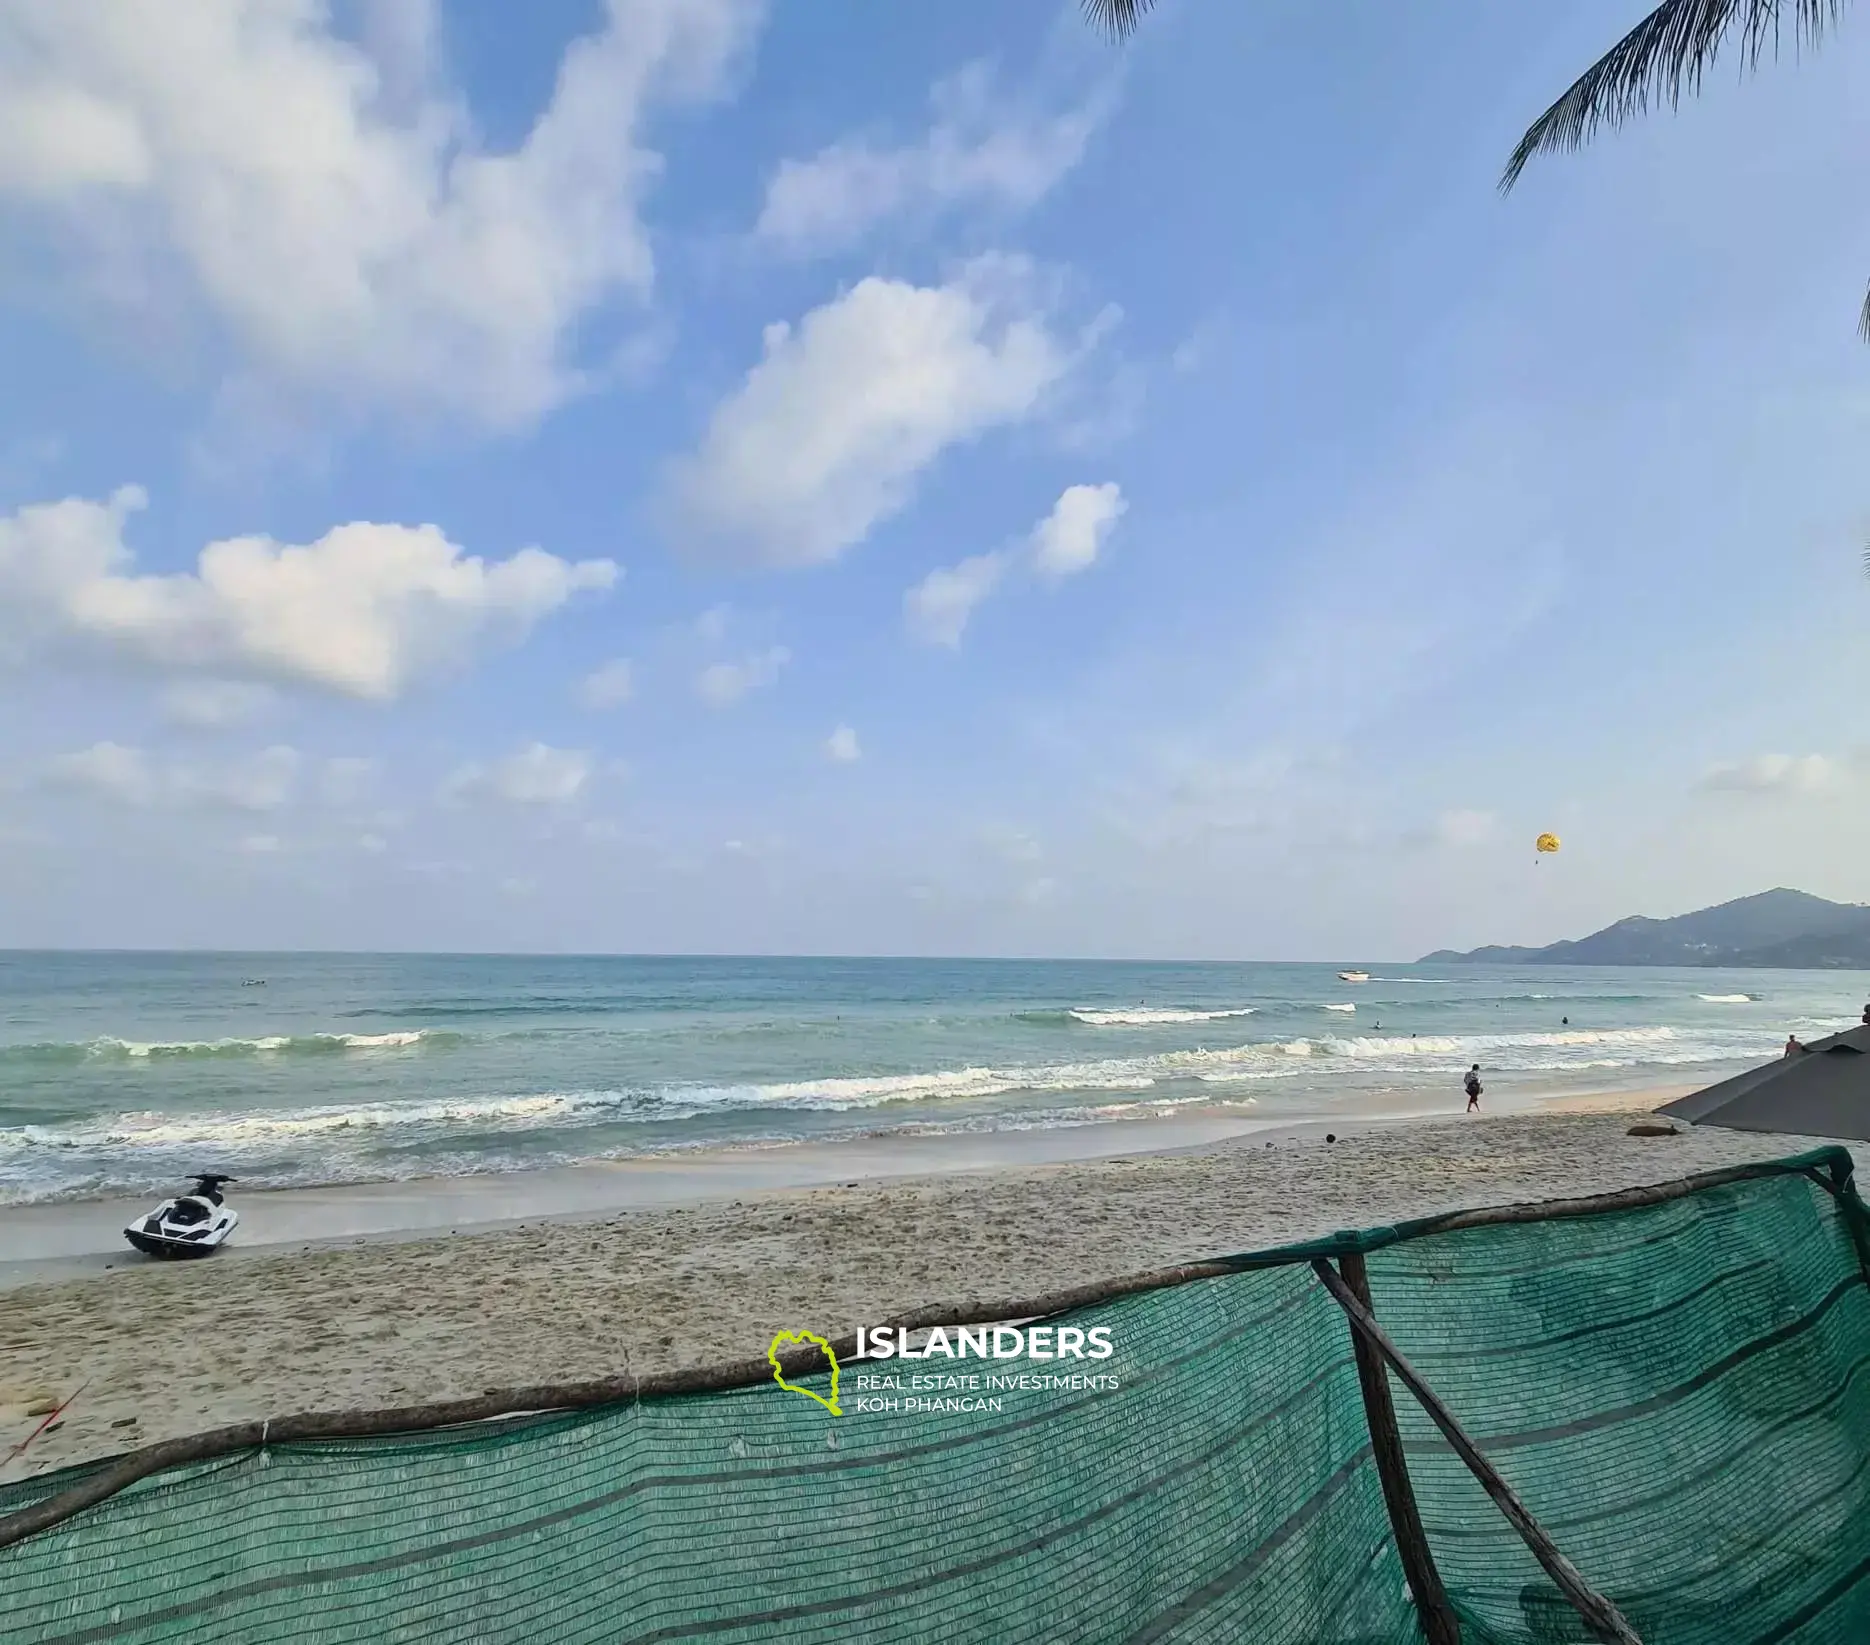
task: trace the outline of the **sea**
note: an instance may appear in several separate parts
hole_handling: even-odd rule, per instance
[[[1271,1121],[1460,1111],[1461,1072],[1480,1062],[1491,1102],[1577,1090],[1705,1083],[1778,1053],[1788,1033],[1811,1037],[1856,1023],[1870,980],[1859,973],[1368,964],[1369,982],[1345,983],[1329,965],[992,960],[11,952],[0,954],[0,1205],[174,1188],[192,1172],[224,1171],[249,1188],[360,1182],[536,1168],[684,1150],[765,1148],[806,1140],[1075,1126],[1215,1110]]]

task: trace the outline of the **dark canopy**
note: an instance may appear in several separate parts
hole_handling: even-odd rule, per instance
[[[1870,1026],[1861,1026],[1810,1044],[1803,1052],[1753,1069],[1664,1106],[1659,1112],[1676,1119],[1737,1129],[1821,1137],[1870,1140]]]

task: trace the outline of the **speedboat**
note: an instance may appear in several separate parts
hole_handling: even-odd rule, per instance
[[[1364,983],[1370,980],[1369,973],[1352,969],[1351,971],[1342,971],[1337,974],[1339,980],[1348,983]]]
[[[156,1258],[195,1258],[208,1256],[223,1245],[239,1223],[238,1212],[224,1203],[220,1187],[234,1178],[205,1173],[196,1178],[193,1192],[164,1201],[146,1215],[125,1227],[125,1237],[134,1248]]]

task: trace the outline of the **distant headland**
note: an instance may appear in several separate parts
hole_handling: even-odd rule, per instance
[[[1467,952],[1440,950],[1425,956],[1423,963],[1462,964],[1529,964],[1820,969],[1870,969],[1870,906],[1832,902],[1804,892],[1779,888],[1664,920],[1633,915],[1582,938],[1539,947],[1487,946]]]

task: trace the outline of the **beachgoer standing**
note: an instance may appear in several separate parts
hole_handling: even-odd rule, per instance
[[[1467,1097],[1467,1112],[1475,1112],[1479,1110],[1479,1100],[1483,1092],[1480,1076],[1479,1065],[1475,1063],[1465,1077],[1464,1086]]]
[[[1787,1059],[1797,1056],[1804,1050],[1795,1035],[1789,1035],[1783,1054]]]
[[[1866,1003],[1861,1020],[1863,1026],[1870,1026],[1870,1003]]]

